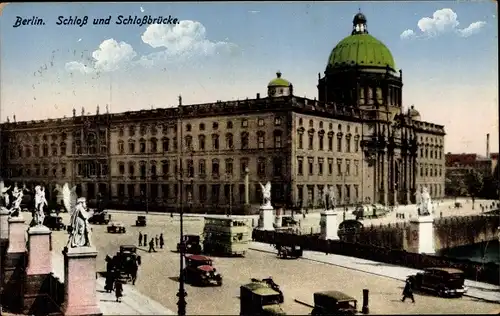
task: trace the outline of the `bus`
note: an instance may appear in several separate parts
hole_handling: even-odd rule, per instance
[[[246,220],[227,217],[205,217],[203,233],[203,250],[205,254],[215,254],[244,256],[249,246],[250,238],[250,228]]]

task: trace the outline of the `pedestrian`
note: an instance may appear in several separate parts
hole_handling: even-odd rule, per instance
[[[157,234],[155,237],[155,245],[157,249],[159,245],[159,238]]]
[[[123,295],[123,285],[121,281],[122,280],[116,280],[115,283],[115,292],[116,300],[117,302],[121,302],[121,298]]]
[[[416,303],[415,302],[413,294],[413,290],[412,285],[413,287],[411,280],[408,278],[406,281],[405,288],[404,286],[403,293],[403,297],[401,301],[404,302],[406,298],[410,298],[412,301],[412,303]]]
[[[109,270],[111,271],[106,272],[105,285],[105,289],[106,293],[111,293],[113,290],[114,277],[115,271],[113,270]]]
[[[132,285],[136,285],[135,284],[137,277],[138,267],[140,263],[140,257],[137,257],[131,264],[131,270],[130,272],[132,281]]]
[[[143,237],[142,232],[139,232],[139,246],[142,246],[142,241]]]
[[[147,234],[143,234],[143,246],[146,247],[147,246],[147,242],[148,238],[147,240],[148,235]]]
[[[159,239],[160,249],[163,249],[164,243],[164,238],[162,233],[161,232]]]
[[[149,252],[156,252],[155,248],[154,247],[154,238],[151,238],[151,241],[149,243]]]

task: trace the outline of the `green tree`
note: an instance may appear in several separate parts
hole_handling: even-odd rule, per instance
[[[483,187],[484,183],[483,175],[475,170],[470,170],[472,171],[468,172],[465,178],[465,182],[467,189],[468,192],[472,199],[472,209],[474,209],[474,205],[475,199],[481,191]]]
[[[457,176],[449,176],[451,177],[446,177],[445,181],[446,187],[445,185],[446,194],[455,198],[455,201],[459,196],[463,196],[466,194],[467,190],[463,177]]]

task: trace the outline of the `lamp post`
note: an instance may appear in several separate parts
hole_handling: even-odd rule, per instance
[[[182,151],[184,144],[182,135],[183,127],[181,123],[180,142],[178,142],[180,147],[179,164],[179,177],[180,213],[179,211],[180,219],[180,258],[179,285],[179,290],[177,294],[178,300],[177,304],[178,306],[178,316],[186,316],[186,300],[187,294],[185,290],[184,270],[185,248],[185,242],[183,234],[183,190],[184,192],[183,183],[183,178],[184,174],[182,166]]]
[[[228,217],[232,216],[232,193],[233,195],[232,188],[232,174],[227,173],[226,175],[228,183],[229,183],[229,213],[225,215],[229,216]]]

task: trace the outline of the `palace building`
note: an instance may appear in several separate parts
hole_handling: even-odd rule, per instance
[[[68,182],[77,186],[77,193],[93,200],[100,191],[113,205],[165,209],[177,208],[180,204],[221,212],[228,209],[242,209],[245,204],[261,203],[260,183],[272,182],[272,203],[289,207],[319,207],[322,203],[321,194],[324,187],[332,185],[336,188],[337,204],[378,203],[388,205],[412,203],[417,188],[427,186],[433,198],[444,197],[444,127],[423,120],[416,108],[403,111],[403,71],[398,71],[390,50],[368,32],[366,17],[360,13],[354,16],[352,33],[337,44],[329,56],[324,76],[318,75],[318,98],[310,99],[294,96],[292,84],[280,73],[268,83],[267,96],[237,101],[183,105],[181,96],[177,107],[135,111],[116,114],[98,112],[94,115],[78,115],[74,109],[72,117],[28,122],[8,122],[1,125],[3,178],[9,181],[31,185],[43,183],[52,192],[55,184]],[[248,177],[248,195],[244,181]]]

